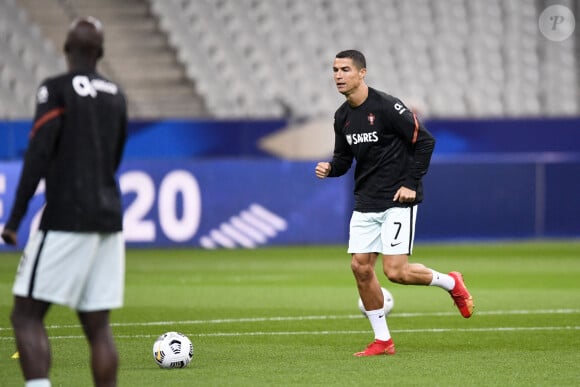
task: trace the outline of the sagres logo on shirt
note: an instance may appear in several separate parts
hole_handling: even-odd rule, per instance
[[[377,131],[372,131],[374,132],[364,133],[358,133],[348,134],[346,135],[346,139],[349,145],[356,145],[361,143],[365,143],[378,142],[379,140],[377,133]]]

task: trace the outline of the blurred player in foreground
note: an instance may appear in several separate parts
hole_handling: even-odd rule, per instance
[[[13,289],[14,303],[11,318],[26,386],[50,387],[49,373],[51,358],[49,340],[44,325],[44,319],[52,303],[68,306],[76,311],[90,346],[92,373],[95,386],[115,386],[117,381],[118,355],[109,322],[110,309],[122,307],[123,302],[125,267],[125,245],[122,234],[122,210],[120,193],[115,175],[121,160],[126,138],[127,113],[125,96],[118,86],[97,73],[96,66],[103,53],[103,33],[101,23],[96,19],[89,17],[75,20],[69,29],[64,47],[69,69],[67,73],[46,80],[38,89],[34,122],[30,134],[30,139],[10,216],[1,235],[6,243],[16,245],[18,229],[41,178],[46,180],[46,203],[38,232],[31,235],[25,247],[17,272]]]
[[[317,178],[337,177],[345,174],[356,158],[354,197],[355,203],[351,220],[348,252],[352,254],[351,268],[357,283],[359,293],[375,335],[375,340],[354,356],[395,355],[395,347],[390,334],[383,309],[383,295],[375,271],[375,266],[379,253],[383,256],[383,271],[390,281],[405,285],[428,285],[440,287],[448,291],[464,318],[472,316],[474,306],[472,298],[465,286],[460,272],[445,274],[437,272],[418,263],[408,263],[412,252],[418,203],[423,199],[422,178],[427,172],[434,147],[435,140],[406,106],[396,98],[367,86],[364,79],[367,72],[365,55],[355,50],[347,50],[337,54],[333,64],[334,78],[338,91],[346,97],[346,102],[339,107],[334,116],[335,145],[332,162],[319,162],[315,168]]]

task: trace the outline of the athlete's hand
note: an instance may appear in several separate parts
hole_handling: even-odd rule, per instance
[[[416,199],[416,191],[412,190],[403,186],[401,186],[396,193],[393,199],[394,202],[407,203],[411,203],[415,201]]]
[[[1,236],[5,243],[11,245],[16,245],[17,243],[17,234],[15,231],[8,229],[4,229],[1,234]]]
[[[315,169],[315,173],[318,178],[322,179],[326,178],[329,174],[331,170],[331,164],[328,162],[319,162],[316,167]]]

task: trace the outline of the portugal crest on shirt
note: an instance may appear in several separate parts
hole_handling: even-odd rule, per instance
[[[370,125],[373,126],[375,121],[375,117],[376,118],[374,114],[373,113],[369,113],[367,117]]]

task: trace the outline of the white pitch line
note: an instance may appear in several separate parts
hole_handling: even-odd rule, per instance
[[[363,317],[361,313],[353,315],[337,315],[299,316],[262,317],[250,318],[224,319],[199,320],[169,321],[134,323],[112,323],[111,326],[144,326],[173,325],[177,324],[184,325],[215,324],[225,324],[255,322],[303,321],[324,320],[358,319]],[[503,311],[476,311],[475,316],[486,315],[484,316],[503,315],[525,315],[548,314],[575,314],[580,313],[580,309],[543,309],[541,310],[525,310]],[[456,316],[459,312],[435,312],[431,313],[394,313],[389,315],[389,319],[394,318],[427,317]]]
[[[231,337],[254,336],[301,336],[324,335],[338,335],[369,334],[369,330],[353,330],[351,331],[341,330],[339,331],[266,331],[244,332],[230,332],[198,333],[181,331],[186,335],[192,337]],[[392,330],[391,333],[435,333],[458,332],[470,332],[474,333],[487,332],[510,332],[533,331],[561,331],[580,330],[580,326],[551,326],[547,327],[511,327],[467,328],[441,328]],[[154,335],[115,335],[115,339],[125,339],[154,338],[160,335],[152,334]],[[74,336],[69,335],[67,336],[50,336],[50,340],[57,339],[85,339],[85,336],[80,335]],[[12,341],[13,337],[0,337],[0,341]]]
[[[456,332],[506,332],[529,331],[550,331],[573,330],[580,330],[580,326],[571,326],[555,327],[517,327],[473,328],[435,328],[427,329],[391,330],[392,333],[433,333]],[[192,333],[186,334],[195,337],[219,337],[242,336],[274,336],[297,335],[326,335],[365,334],[369,334],[369,330],[346,331],[278,331],[270,332],[266,331],[248,332],[221,332],[200,334]]]
[[[297,321],[333,320],[350,319],[359,319],[363,317],[361,313],[353,315],[329,315],[299,316],[262,317],[248,318],[215,319],[205,320],[162,321],[152,322],[111,323],[111,327],[153,326],[176,325],[226,324],[241,323]],[[576,314],[580,313],[580,309],[539,309],[537,310],[518,310],[476,311],[475,316],[514,315],[562,314]],[[389,319],[396,318],[457,316],[458,312],[434,312],[432,313],[394,313],[389,315]],[[71,325],[55,325],[47,326],[47,329],[59,329],[80,328],[81,326],[76,323]],[[13,329],[10,327],[0,327],[0,332]]]

